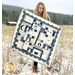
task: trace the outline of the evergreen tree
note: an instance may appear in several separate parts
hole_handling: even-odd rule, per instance
[[[2,23],[5,23],[6,21],[6,12],[3,8],[2,10]]]
[[[57,24],[57,20],[56,15],[57,14],[53,13],[52,20],[51,19],[52,22]]]

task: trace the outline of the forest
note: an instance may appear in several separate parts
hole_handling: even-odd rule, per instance
[[[8,21],[16,21],[17,22],[19,16],[21,11],[23,8],[24,7],[21,7],[9,5],[2,4],[2,23],[4,24]],[[50,17],[52,22],[55,23],[59,25],[73,25],[73,15],[68,14],[64,14],[51,12],[47,12]],[[35,10],[28,9],[27,10],[31,12]]]

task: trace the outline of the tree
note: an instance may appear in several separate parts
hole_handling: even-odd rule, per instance
[[[2,23],[5,23],[6,21],[6,12],[3,8],[2,10]]]
[[[57,20],[56,15],[57,14],[53,13],[52,20],[51,19],[52,22],[57,24]]]

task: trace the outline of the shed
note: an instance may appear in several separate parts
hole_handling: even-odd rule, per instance
[[[9,21],[5,23],[7,24],[6,25],[12,26],[10,25],[14,26],[18,23],[17,22],[13,22]]]

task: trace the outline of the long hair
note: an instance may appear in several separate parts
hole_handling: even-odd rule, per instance
[[[43,18],[50,21],[52,20],[50,18],[46,11],[46,7],[45,7],[44,3],[40,2],[36,5],[36,7],[33,13],[34,13],[39,16],[39,14],[38,9],[39,5],[43,5],[44,9],[43,14]]]

